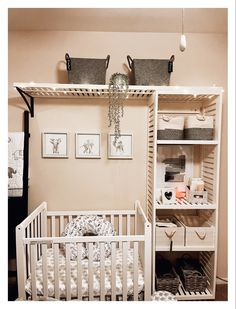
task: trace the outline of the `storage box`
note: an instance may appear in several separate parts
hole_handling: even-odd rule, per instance
[[[203,204],[207,203],[208,199],[208,193],[205,188],[204,191],[192,191],[189,186],[187,186],[186,193],[186,198],[189,203],[196,204]]]
[[[188,246],[193,247],[197,246],[200,250],[203,247],[214,247],[215,241],[215,227],[213,226],[207,221],[203,218],[198,216],[177,216],[177,218],[185,228],[185,245]]]
[[[174,269],[171,262],[167,259],[161,256],[162,255],[157,255],[155,259],[155,266],[156,274],[155,272],[156,278],[156,290],[162,290],[171,292],[172,294],[176,294],[180,283],[179,278]]]
[[[195,116],[189,116],[185,118],[184,131],[184,138],[188,140],[212,140],[213,138],[214,131],[213,126],[213,117],[211,116],[193,115]]]
[[[106,59],[86,58],[71,58],[67,52],[65,56],[67,67],[68,75],[68,79],[69,83],[74,84],[100,84],[104,85],[106,81],[106,69],[108,68],[110,56],[108,55]]]
[[[193,292],[204,292],[207,287],[207,277],[203,270],[202,266],[198,260],[193,258],[187,254],[184,254],[181,258],[177,258],[176,263],[176,270],[181,280],[186,291]]]
[[[156,290],[159,291],[167,291],[175,295],[178,291],[179,286],[180,282],[179,277],[176,273],[174,269],[174,267],[171,272],[167,276],[159,277],[156,273]]]
[[[132,59],[128,54],[127,58],[129,66],[133,73],[134,77],[134,84],[137,85],[155,85],[160,86],[164,85],[169,86],[171,72],[173,72],[173,68],[174,56],[173,54],[170,59]]]
[[[156,248],[161,249],[165,249],[169,250],[170,248],[170,242],[172,237],[172,249],[174,249],[178,247],[184,246],[185,232],[184,226],[174,217],[159,216],[156,220],[162,223],[160,224],[164,226],[159,226],[157,222],[156,225]],[[168,221],[175,224],[177,226],[167,226],[170,224],[165,224],[165,222],[169,222]]]
[[[184,123],[184,117],[182,116],[175,116],[177,117],[164,115],[160,115],[158,116],[157,129],[157,139],[162,140],[179,140],[183,139],[184,133],[183,135]]]

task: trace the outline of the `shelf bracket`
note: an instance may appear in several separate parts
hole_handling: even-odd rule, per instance
[[[30,113],[31,117],[34,117],[34,97],[30,96],[28,93],[24,92],[21,88],[17,87],[16,88],[16,89],[19,93],[23,99],[27,106]]]

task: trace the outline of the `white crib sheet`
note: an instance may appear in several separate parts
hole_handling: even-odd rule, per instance
[[[47,252],[48,296],[50,297],[54,297],[54,267],[53,250],[48,248]],[[59,288],[60,298],[66,297],[66,283],[65,258],[64,251],[60,249],[59,256]],[[116,295],[122,295],[122,250],[117,248],[116,251]],[[129,249],[127,255],[127,296],[133,295],[133,249]],[[100,262],[93,261],[93,296],[100,296]],[[105,258],[105,295],[111,295],[111,257]],[[82,297],[88,297],[88,260],[85,258],[82,262]],[[71,298],[77,298],[77,261],[70,261],[71,267]],[[37,295],[43,295],[43,285],[42,262],[42,258],[40,258],[36,265],[36,281]],[[144,275],[143,268],[139,258],[138,265],[138,294],[144,290]],[[26,282],[25,289],[31,296],[31,277],[30,275]]]

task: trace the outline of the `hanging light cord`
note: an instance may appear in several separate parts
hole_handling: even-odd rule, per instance
[[[184,8],[182,8],[182,34],[184,34]]]

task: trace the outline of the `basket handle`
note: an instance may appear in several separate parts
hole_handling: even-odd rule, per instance
[[[196,270],[192,270],[194,271],[188,271],[188,275],[194,276],[197,277],[202,277],[202,273]]]
[[[128,63],[130,69],[133,70],[133,58],[132,60],[131,56],[127,55],[127,59]]]
[[[68,53],[66,53],[65,56],[66,64],[68,72],[69,71],[71,71],[71,59]]]
[[[105,67],[107,70],[109,63],[110,59],[110,55],[107,55],[106,60],[106,67]]]
[[[203,235],[200,235],[196,230],[195,232],[197,236],[198,236],[200,240],[204,240],[206,237],[206,233],[203,233]]]
[[[173,63],[175,59],[175,57],[176,56],[172,55],[169,60],[168,65],[168,73],[174,72],[173,71]]]

